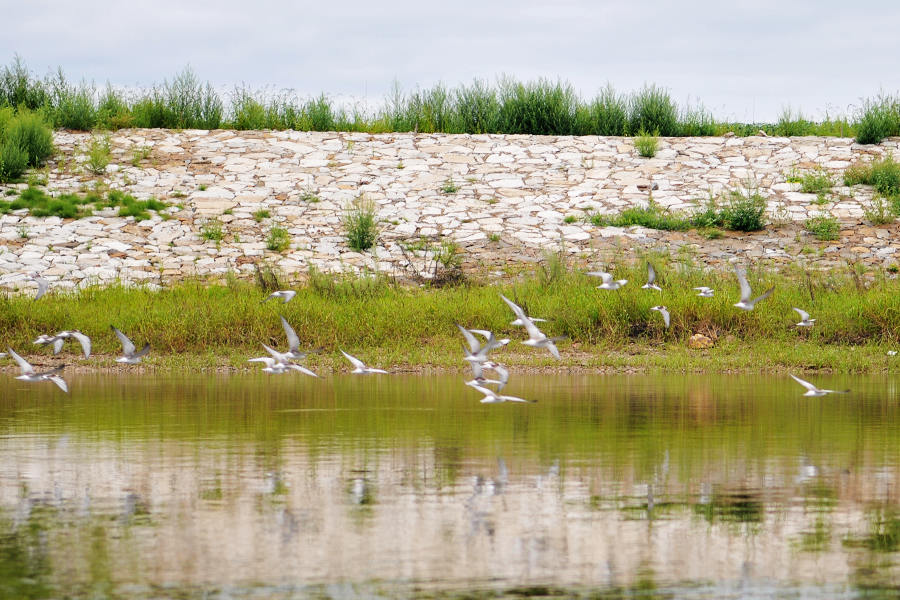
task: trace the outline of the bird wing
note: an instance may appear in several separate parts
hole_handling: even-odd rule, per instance
[[[509,378],[509,371],[501,365],[497,363],[492,363],[490,367],[494,371],[499,374],[501,383],[504,385],[508,382]]]
[[[758,297],[749,302],[751,303],[750,304],[754,305],[758,302],[768,297],[772,294],[774,290],[774,286],[768,289],[768,290]]]
[[[18,364],[21,370],[23,375],[30,375],[35,373],[34,369],[32,365],[10,348],[8,348],[8,352],[15,360]]]
[[[89,337],[82,333],[78,331],[74,331],[70,333],[80,344],[84,352],[85,358],[89,358],[91,351],[91,341]]]
[[[480,342],[474,337],[470,331],[458,324],[457,326],[469,345],[472,354],[477,354],[481,348]]]
[[[752,293],[750,286],[742,269],[736,265],[735,265],[734,269],[739,282],[741,293],[740,302],[746,302],[749,300]]]
[[[295,352],[293,351],[299,352],[299,347],[300,341],[294,330],[283,316],[280,316],[281,322],[288,341],[290,351]]]
[[[500,395],[496,396],[501,400],[513,402],[530,403],[536,402],[537,401],[528,400],[513,396]]]
[[[49,282],[45,279],[38,277],[34,279],[38,286],[38,290],[34,298],[36,300],[42,297],[47,291],[49,287]]]
[[[665,327],[669,329],[670,323],[670,313],[664,308],[659,311],[662,315],[664,320]]]
[[[279,363],[286,363],[288,362],[287,358],[284,353],[281,353],[266,345],[267,344],[262,344],[263,346],[275,360]]]
[[[313,377],[319,377],[315,373],[308,369],[302,366],[292,363],[288,363],[287,367]]]
[[[492,389],[479,385],[471,384],[470,387],[477,390],[482,393],[485,397],[496,398],[498,397],[496,393]]]
[[[350,361],[353,366],[361,369],[365,369],[366,365],[360,360],[348,354],[342,350],[340,350],[344,357],[349,361]]]
[[[129,338],[123,333],[115,327],[111,325],[111,328],[114,332],[120,341],[122,345],[124,355],[129,356],[133,354],[136,350],[135,346]]]
[[[50,375],[45,378],[57,385],[62,391],[68,393],[68,388],[66,383],[61,377],[54,375]]]
[[[477,362],[473,361],[468,361],[470,364],[473,372],[473,376],[475,380],[481,379],[483,376],[483,370],[482,363]]]
[[[793,379],[807,389],[811,391],[818,391],[817,387],[809,382],[802,379],[792,374],[789,374]]]
[[[56,336],[53,341],[53,353],[58,354],[61,350],[63,346],[65,338],[60,336]]]
[[[585,273],[590,276],[600,277],[605,285],[612,282],[612,275],[607,272],[598,272],[593,271]]]
[[[149,353],[151,347],[149,343],[146,343],[144,347],[139,351],[132,356],[132,358],[141,358]]]
[[[258,357],[249,359],[248,358],[248,362],[260,362],[265,363],[267,367],[272,367],[275,363],[275,359],[268,357]]]
[[[551,340],[547,346],[548,349],[555,358],[559,359],[561,358],[558,349],[553,341],[552,342]]]
[[[654,284],[656,279],[656,273],[654,268],[652,264],[648,262],[647,264],[648,270],[648,284]]]
[[[795,307],[792,309],[797,312],[800,316],[801,320],[804,321],[808,320],[809,316],[809,314],[803,310]]]
[[[286,303],[293,299],[293,298],[296,294],[296,292],[292,290],[286,290],[281,292],[281,296],[283,299],[283,303]]]

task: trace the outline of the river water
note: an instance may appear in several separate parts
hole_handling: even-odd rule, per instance
[[[339,377],[251,375],[72,376],[68,396],[51,386],[0,378],[0,598],[331,598],[580,596],[598,598],[830,598],[893,597],[900,589],[900,430],[897,377],[809,376],[818,385],[853,392],[811,399],[787,376],[514,375],[507,393],[539,401],[533,404],[482,405],[460,375]]]

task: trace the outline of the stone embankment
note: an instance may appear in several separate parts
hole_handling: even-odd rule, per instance
[[[731,260],[769,260],[775,267],[799,261],[810,267],[826,268],[851,262],[873,267],[894,265],[900,245],[896,225],[870,226],[863,215],[872,198],[872,189],[842,187],[841,172],[852,163],[896,152],[897,139],[875,146],[860,146],[845,138],[662,138],[656,158],[640,158],[630,138],[274,132],[124,130],[111,135],[112,160],[102,175],[91,175],[84,167],[90,134],[56,132],[57,155],[46,170],[46,189],[52,193],[118,188],[141,199],[153,196],[172,204],[163,216],[137,222],[109,208],[77,221],[25,216],[21,211],[0,217],[0,287],[14,288],[28,285],[25,274],[35,271],[62,287],[112,281],[157,283],[185,277],[253,273],[256,264],[268,263],[291,278],[301,278],[312,266],[322,271],[369,270],[408,276],[429,268],[421,248],[455,242],[465,268],[495,275],[512,272],[560,247],[584,264],[605,265],[650,251],[690,254],[696,263],[716,266]],[[707,239],[696,232],[673,233],[645,229],[596,227],[585,217],[593,213],[614,213],[652,200],[672,211],[691,211],[711,195],[750,185],[767,199],[770,224],[761,232]],[[348,247],[343,219],[349,204],[361,194],[375,202],[381,231],[374,250],[359,254]],[[787,175],[816,168],[827,170],[837,184],[827,197],[801,193]],[[805,220],[828,211],[843,225],[838,242],[818,242],[804,230]],[[273,225],[288,230],[291,247],[278,253],[267,249],[266,238]],[[221,225],[222,240],[204,240],[204,229]]]

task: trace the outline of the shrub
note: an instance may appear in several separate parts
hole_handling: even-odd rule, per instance
[[[262,103],[250,92],[245,88],[235,88],[232,98],[232,110],[233,120],[232,124],[235,129],[244,130],[258,130],[267,128],[267,120],[266,109]]]
[[[878,144],[886,137],[900,135],[900,97],[895,97],[882,95],[874,100],[867,100],[863,103],[856,126],[856,141],[861,144]]]
[[[745,191],[733,190],[726,194],[724,206],[720,208],[719,217],[722,226],[729,230],[742,231],[754,231],[763,229],[765,225],[764,213],[767,205],[766,200],[759,193],[752,189],[746,189]]]
[[[833,182],[829,174],[823,169],[818,169],[806,173],[800,177],[800,182],[801,186],[800,191],[804,193],[811,193],[820,194],[830,192],[833,186]]]
[[[784,107],[774,130],[775,135],[788,137],[797,136],[811,135],[815,133],[813,123],[804,118],[801,112],[792,110],[790,107]]]
[[[0,74],[0,105],[6,105],[17,108],[24,108],[30,110],[36,110],[44,106],[47,101],[47,94],[41,82],[32,78],[21,58],[17,54],[10,65],[4,68]]]
[[[607,85],[591,103],[585,106],[579,106],[576,112],[576,134],[581,135],[622,136],[626,134],[628,122],[627,105],[625,99],[618,95],[611,85]]]
[[[133,126],[134,120],[127,102],[121,94],[108,85],[98,104],[97,115],[98,126],[103,129],[107,129],[116,130]]]
[[[103,174],[110,161],[111,152],[109,136],[93,136],[88,144],[87,155],[87,159],[85,165],[88,170],[95,174]]]
[[[454,91],[455,111],[453,122],[457,131],[461,133],[470,133],[474,134],[489,133],[496,131],[500,115],[500,104],[495,90],[491,89],[483,82],[476,79],[471,86],[461,86]]]
[[[54,78],[48,82],[51,89],[50,100],[51,105],[49,110],[54,126],[87,132],[96,126],[98,119],[97,111],[94,100],[94,88],[84,83],[77,87],[70,85],[60,69]]]
[[[678,135],[685,136],[709,136],[716,135],[718,126],[711,113],[705,109],[701,104],[694,108],[688,107],[683,111],[680,119]]]
[[[571,85],[560,82],[552,83],[548,80],[541,79],[536,82],[520,83],[507,78],[500,82],[500,95],[501,103],[498,127],[499,133],[545,135],[569,135],[574,133],[577,98]]]
[[[15,142],[8,140],[0,143],[0,182],[7,182],[15,180],[22,176],[28,165],[28,153]]]
[[[894,162],[892,155],[888,154],[884,158],[868,163],[857,163],[847,168],[844,173],[844,183],[849,186],[860,184],[872,185],[876,191],[885,196],[890,197],[900,194],[900,164]]]
[[[347,238],[348,244],[353,251],[362,252],[374,246],[378,233],[378,222],[376,216],[376,210],[374,202],[361,195],[345,208],[344,224],[347,231]]]
[[[3,142],[15,144],[28,153],[28,167],[37,167],[43,164],[45,160],[53,154],[53,141],[51,129],[39,114],[25,110],[20,110],[15,117],[8,121],[2,135]]]
[[[807,219],[805,226],[807,230],[817,239],[821,241],[826,241],[837,240],[839,237],[840,226],[837,218],[830,214],[824,213],[821,215]]]
[[[658,141],[656,135],[651,135],[642,130],[634,140],[635,146],[639,152],[640,156],[650,158],[654,157],[657,151]]]
[[[287,249],[290,245],[290,237],[286,229],[274,225],[269,231],[266,240],[266,247],[270,250],[280,252]]]
[[[868,204],[863,207],[864,215],[869,222],[875,225],[880,225],[890,223],[896,220],[894,216],[895,212],[889,201],[876,193]]]
[[[641,90],[632,96],[630,104],[629,129],[631,134],[642,131],[655,131],[657,136],[678,136],[678,127],[677,108],[666,91],[653,85],[645,85]]]

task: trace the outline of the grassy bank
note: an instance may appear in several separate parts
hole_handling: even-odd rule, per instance
[[[799,112],[785,109],[776,123],[737,123],[718,120],[701,104],[679,106],[665,89],[652,85],[624,94],[607,85],[594,98],[582,98],[567,81],[542,79],[525,83],[501,76],[494,84],[480,80],[450,88],[440,83],[428,89],[403,90],[397,85],[382,105],[371,112],[363,108],[340,106],[325,94],[304,99],[289,91],[272,95],[240,86],[223,95],[188,68],[168,80],[134,92],[124,92],[109,85],[102,89],[89,82],[71,83],[61,70],[38,78],[17,55],[7,66],[0,68],[0,105],[38,111],[56,127],[78,130],[138,128],[263,129],[314,131],[417,132],[573,135],[612,135],[711,136],[732,132],[740,136],[755,135],[761,130],[772,136],[855,136],[860,143],[876,143],[888,136],[900,135],[900,98],[886,94],[865,101],[854,115],[827,116],[821,121],[812,121]]]
[[[526,338],[521,328],[508,326],[513,315],[498,296],[502,292],[522,305],[530,315],[550,319],[541,328],[549,335],[569,337],[559,345],[564,359],[557,361],[547,353],[514,343],[495,354],[502,363],[546,369],[582,367],[589,370],[732,371],[763,371],[787,369],[827,369],[858,372],[889,370],[894,363],[885,353],[900,344],[900,282],[883,272],[863,280],[855,271],[823,273],[749,271],[751,286],[759,292],[775,284],[775,294],[748,313],[732,306],[740,294],[732,272],[710,273],[676,261],[656,260],[663,292],[640,289],[647,276],[644,264],[613,269],[616,276],[630,281],[619,291],[596,290],[599,281],[568,269],[552,256],[533,276],[501,286],[474,284],[432,289],[398,286],[383,278],[339,278],[317,274],[297,289],[297,296],[288,304],[261,301],[267,294],[251,283],[232,279],[225,284],[186,282],[158,291],[124,287],[88,288],[75,293],[54,292],[36,302],[27,294],[0,298],[0,326],[3,344],[31,354],[50,354],[31,344],[38,335],[76,327],[93,338],[97,360],[78,359],[77,346],[66,346],[70,364],[112,366],[111,357],[121,349],[108,327],[113,324],[129,334],[138,346],[148,341],[154,347],[147,364],[165,368],[247,367],[246,358],[263,355],[262,342],[285,349],[285,339],[277,316],[282,313],[295,328],[305,347],[323,349],[308,361],[320,369],[346,368],[338,350],[343,349],[373,363],[393,368],[463,368],[461,338],[454,324],[497,331],[517,341]],[[794,306],[805,308],[817,321],[811,330],[799,330]],[[688,339],[698,332],[716,341],[708,351],[688,348]],[[673,317],[670,329],[650,307],[665,303]],[[716,289],[715,298],[699,298],[691,288],[705,284]]]

